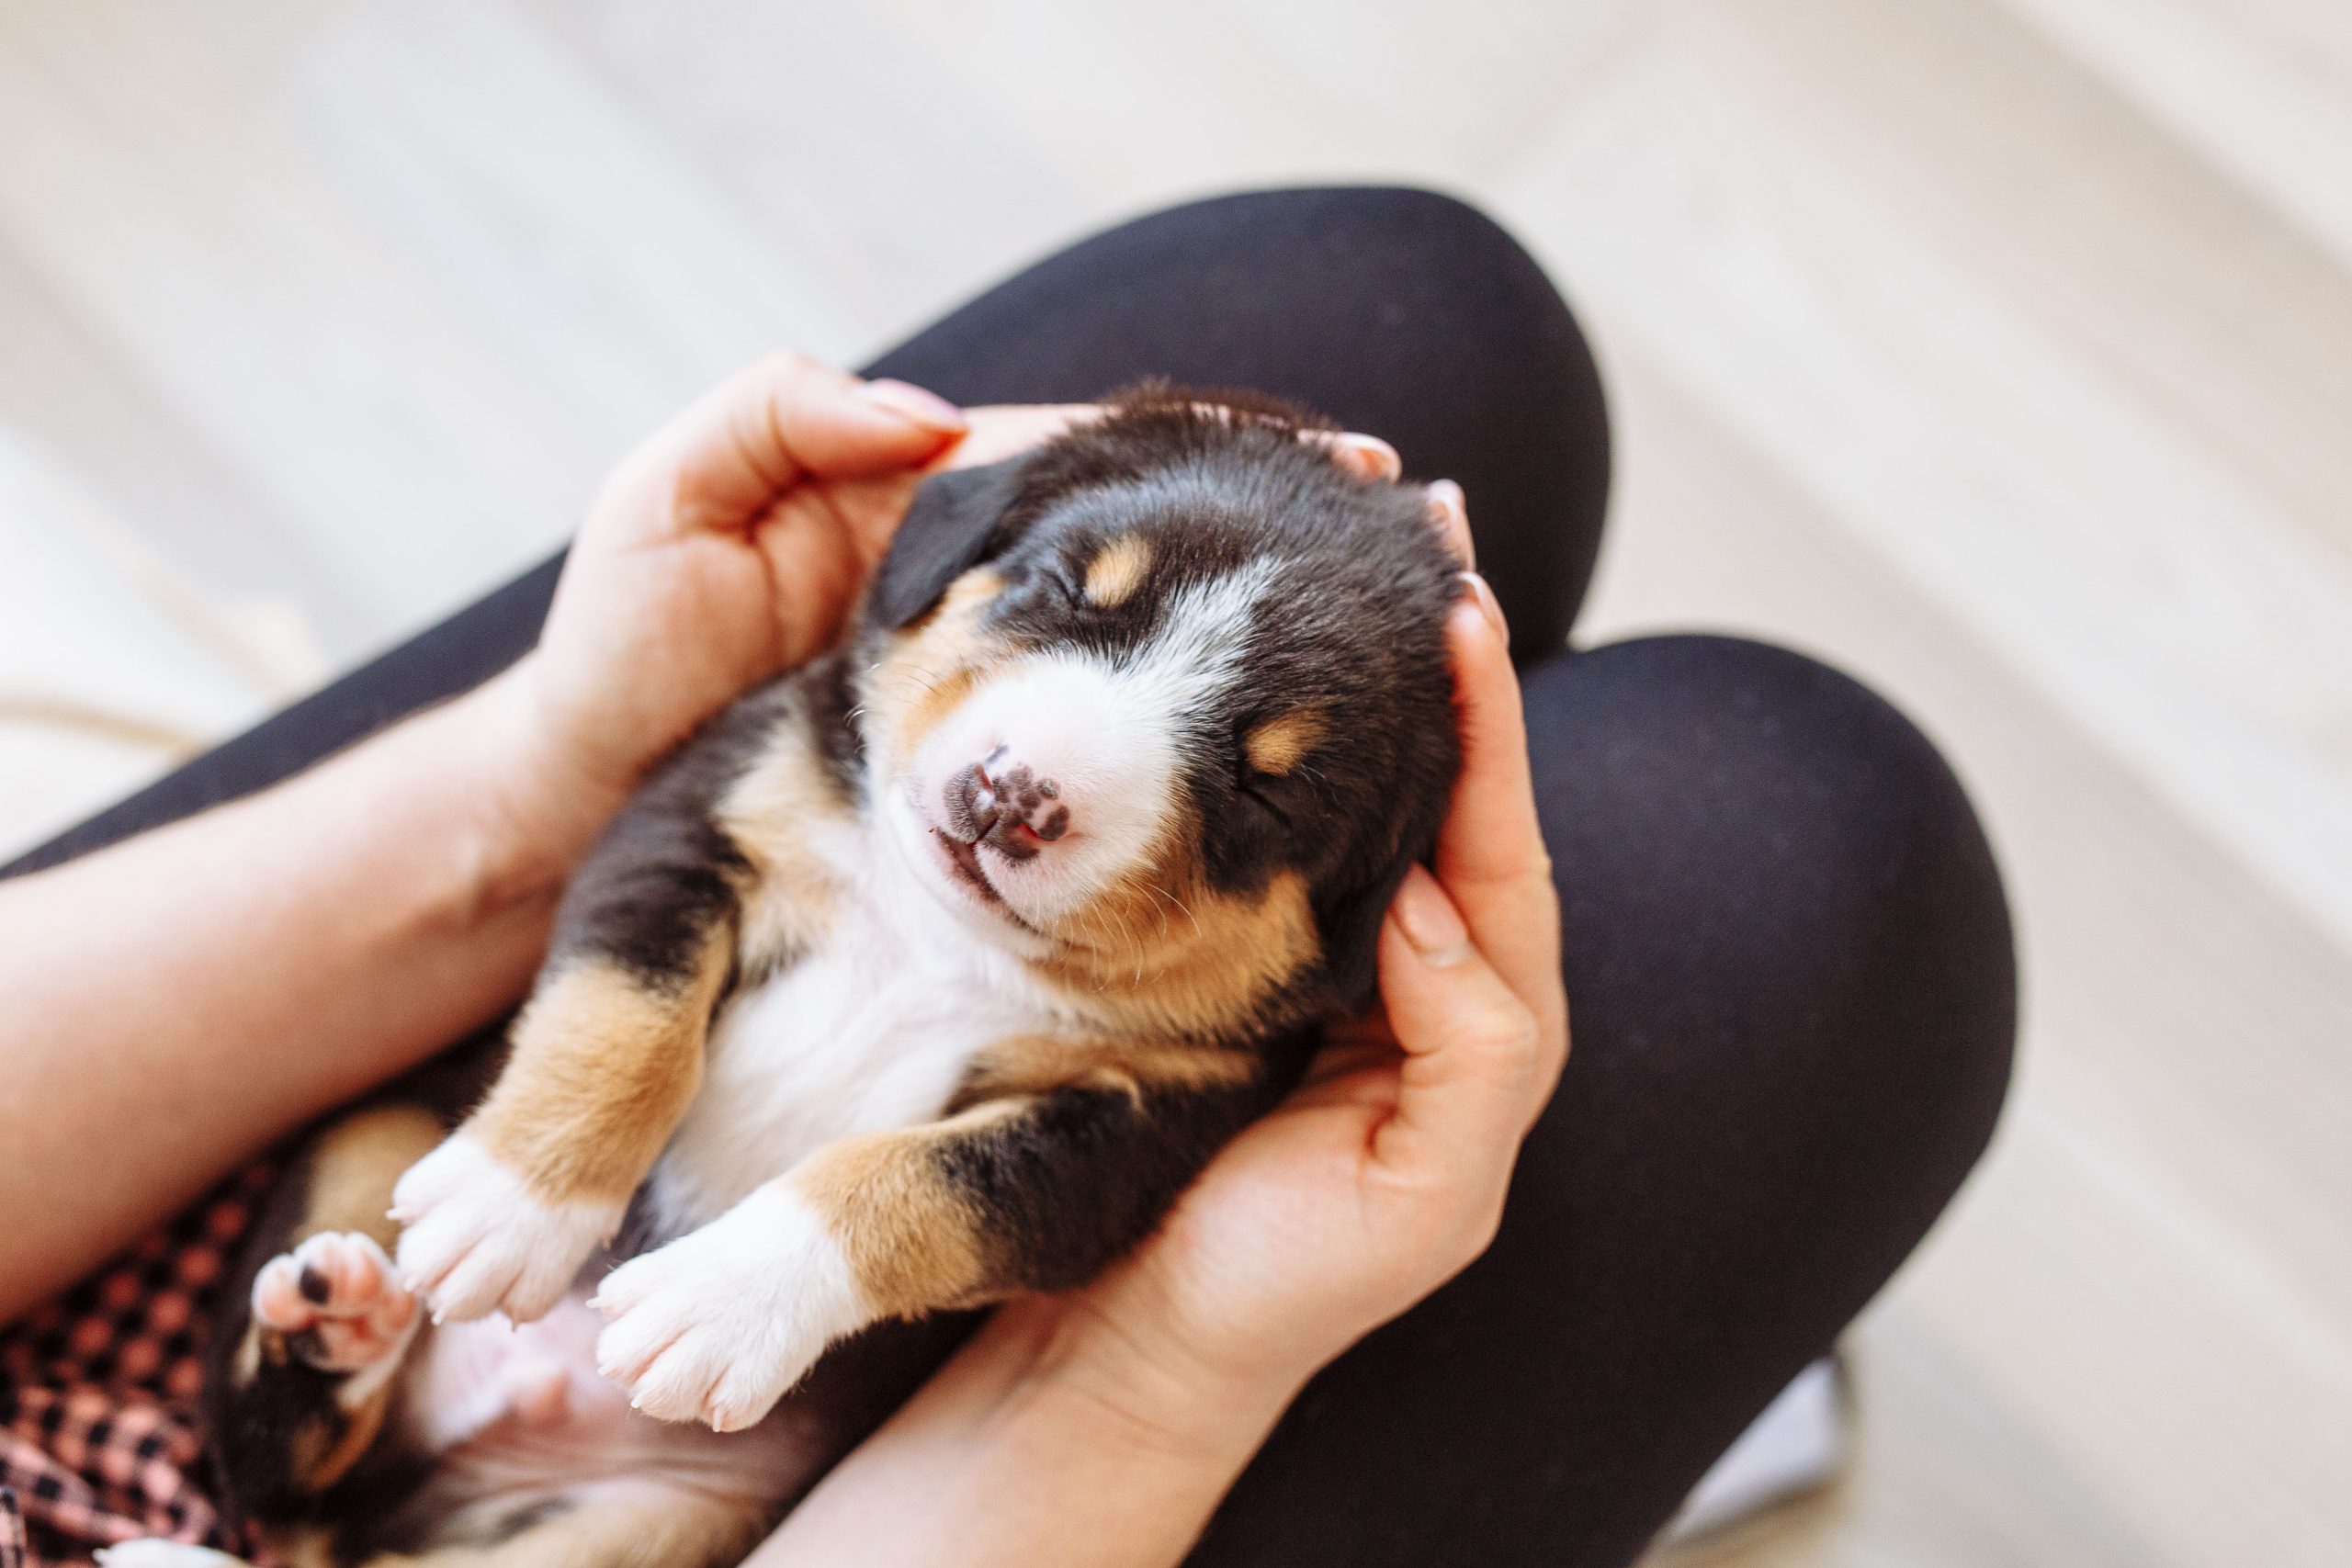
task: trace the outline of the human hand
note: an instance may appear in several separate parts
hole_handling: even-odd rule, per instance
[[[496,744],[506,762],[494,792],[512,826],[576,850],[618,806],[648,766],[725,703],[763,678],[807,660],[831,643],[927,469],[992,461],[1043,440],[1091,412],[1083,406],[960,409],[900,381],[866,381],[791,354],[775,354],[734,376],[685,410],[626,457],[604,486],[571,549],[538,648],[503,680]]]

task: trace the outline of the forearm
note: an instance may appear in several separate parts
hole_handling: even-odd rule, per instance
[[[1268,1382],[1242,1389],[1191,1386],[1093,1348],[1070,1353],[1068,1321],[1049,1303],[1018,1303],[1001,1312],[975,1341],[825,1479],[750,1562],[750,1568],[786,1568],[804,1563],[1023,1565],[1050,1562],[1058,1568],[1161,1568],[1180,1562],[1299,1386]]]
[[[0,1258],[0,1321],[63,1284],[277,1136],[402,1069],[493,1015],[525,987],[542,944],[564,869],[592,827],[593,808],[555,814],[515,792],[516,672],[401,725],[274,789],[0,887],[0,1213],[9,1216]]]

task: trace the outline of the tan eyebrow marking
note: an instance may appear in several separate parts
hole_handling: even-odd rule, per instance
[[[1084,591],[1087,600],[1102,608],[1115,607],[1132,597],[1142,584],[1152,559],[1151,547],[1143,538],[1131,534],[1119,536],[1104,547],[1089,563],[1084,579]]]
[[[1303,708],[1268,720],[1251,730],[1245,740],[1245,752],[1251,767],[1261,773],[1275,776],[1286,775],[1299,763],[1323,734],[1324,725],[1318,713]]]

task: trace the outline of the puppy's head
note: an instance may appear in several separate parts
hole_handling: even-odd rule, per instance
[[[1430,850],[1457,766],[1444,624],[1457,569],[1429,520],[1422,491],[1359,477],[1303,434],[1311,418],[1280,404],[1161,389],[1125,397],[1107,417],[1018,459],[927,480],[877,573],[862,632],[862,733],[878,830],[930,892],[1086,1006],[1143,1028],[1225,1035],[1253,1033],[1369,1000],[1381,914],[1408,865]]]

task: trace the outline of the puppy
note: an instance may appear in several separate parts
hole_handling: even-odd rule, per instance
[[[1107,416],[1019,458],[923,483],[842,649],[735,702],[650,777],[572,880],[542,973],[487,1089],[421,1080],[330,1127],[298,1164],[261,1227],[208,1398],[225,1494],[295,1562],[713,1563],[733,1562],[938,1359],[957,1310],[1082,1283],[1145,1236],[1220,1145],[1295,1081],[1323,1022],[1369,1002],[1378,928],[1401,874],[1430,850],[1458,765],[1443,628],[1456,574],[1420,491],[1363,474],[1303,412],[1260,398],[1149,388],[1116,398]],[[111,1554],[113,1568],[220,1558],[139,1542]]]

